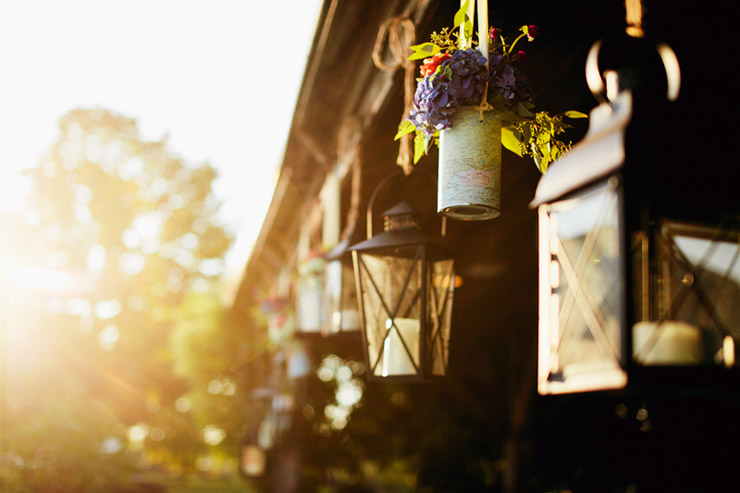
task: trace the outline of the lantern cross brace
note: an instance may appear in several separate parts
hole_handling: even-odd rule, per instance
[[[697,299],[708,315],[713,321],[722,337],[731,336],[730,332],[715,308],[702,283],[701,274],[703,267],[712,256],[718,247],[720,241],[728,236],[728,231],[722,227],[711,240],[709,246],[700,259],[694,266],[677,244],[668,226],[661,229],[661,238],[665,243],[672,260],[676,262],[692,279],[691,283],[682,285],[670,301],[669,310],[662,314],[657,322],[657,328],[646,341],[641,350],[638,357],[644,353],[648,355],[657,342],[661,333],[660,329],[662,323],[676,315],[691,293],[695,294]],[[740,255],[740,246],[735,251],[722,277],[721,282],[726,283]]]
[[[390,335],[391,330],[395,329],[397,335],[404,349],[416,372],[419,372],[419,366],[414,359],[408,346],[396,324],[396,317],[401,307],[408,286],[416,266],[420,261],[421,252],[417,251],[416,255],[412,263],[406,276],[404,284],[394,310],[391,312],[375,281],[361,256],[359,258],[360,264],[364,270],[383,307],[391,322],[391,327],[388,327],[383,339],[381,343],[377,359],[372,365],[371,372],[375,372],[377,366],[382,359],[383,353],[385,349],[385,342]],[[420,296],[420,289],[417,289],[408,306],[406,315],[410,309],[414,306]]]
[[[439,303],[437,290],[432,282],[432,296],[430,297],[431,307],[432,337],[432,348],[440,351],[444,351],[442,334],[440,329],[441,325],[439,321],[441,315],[445,312],[449,298],[449,289],[444,289],[443,298],[441,304]],[[442,276],[443,279],[450,279],[450,282],[454,282],[454,278],[452,275],[452,269],[450,265],[446,274],[447,275]],[[439,361],[442,361],[445,366],[445,372],[447,369],[446,367],[447,363],[444,354],[440,354]]]
[[[586,322],[587,327],[593,336],[599,348],[606,352],[607,356],[613,357],[618,360],[618,353],[609,339],[605,334],[600,321],[592,309],[591,305],[580,286],[580,278],[583,274],[584,267],[580,270],[573,267],[568,258],[561,242],[557,239],[558,245],[558,257],[561,263],[565,275],[571,288],[567,293],[564,302],[568,300],[568,294],[573,299],[578,306]],[[563,329],[557,342],[559,347],[563,337],[567,324],[563,324]],[[574,302],[570,302],[567,315],[563,318],[568,321]]]
[[[728,234],[721,230],[710,243],[709,247],[695,267],[678,247],[673,237],[669,232],[665,231],[663,237],[668,244],[675,260],[693,277],[693,282],[689,285],[684,285],[682,291],[686,291],[693,290],[702,305],[717,325],[717,327],[723,337],[731,334],[722,321],[709,298],[701,282],[701,275],[700,271],[708,260],[716,250],[721,240]],[[723,276],[722,281],[726,282],[732,269],[738,258],[738,250],[736,250],[730,263]],[[675,314],[681,305],[675,306],[672,302],[670,315]]]
[[[583,316],[587,326],[600,350],[619,362],[618,352],[606,335],[603,328],[590,303],[581,288],[581,280],[591,257],[596,247],[601,228],[607,217],[606,211],[613,205],[613,201],[605,201],[602,205],[602,211],[598,215],[599,221],[589,230],[576,260],[575,266],[571,263],[563,244],[555,232],[551,231],[551,238],[555,240],[557,247],[557,255],[570,288],[566,293],[561,314],[561,324],[562,328],[560,332],[554,348],[559,348],[563,339],[567,326],[567,322],[570,318],[574,304],[578,306]]]

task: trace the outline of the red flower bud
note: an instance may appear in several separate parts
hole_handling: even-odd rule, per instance
[[[500,29],[494,28],[492,28],[490,32],[490,38],[492,41],[495,40],[501,36],[501,32]]]
[[[532,40],[540,35],[540,31],[538,26],[534,25],[529,25],[527,29],[527,36],[529,41],[533,41]]]
[[[442,54],[438,54],[424,60],[420,70],[422,77],[425,77],[434,73],[437,69],[440,64],[452,56],[448,53],[444,53]]]
[[[527,59],[527,54],[523,51],[518,51],[516,55],[516,58],[518,62],[522,63],[526,61]]]

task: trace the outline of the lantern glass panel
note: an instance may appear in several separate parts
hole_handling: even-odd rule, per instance
[[[418,373],[420,366],[421,301],[420,292],[422,284],[422,265],[419,256],[400,257],[363,253],[359,253],[360,284],[363,300],[366,340],[371,373],[377,376],[410,375]]]
[[[699,225],[693,225],[665,220],[655,230],[656,266],[654,275],[640,277],[641,292],[653,292],[654,296],[641,296],[637,298],[639,313],[642,319],[633,328],[633,352],[636,362],[645,365],[691,365],[734,364],[734,342],[740,335],[740,269],[738,235],[737,230]],[[640,248],[640,266],[649,262],[649,248]]]
[[[432,262],[430,272],[431,280],[428,284],[430,293],[428,297],[429,301],[428,306],[429,318],[431,325],[431,341],[432,375],[445,375],[448,365],[449,347],[453,294],[455,278],[453,266],[454,262],[453,258]]]
[[[549,260],[548,270],[549,298],[540,302],[546,303],[550,334],[548,339],[552,356],[549,360],[551,375],[612,368],[619,366],[622,342],[621,338],[623,290],[620,255],[619,194],[613,183],[604,183],[575,197],[551,204],[543,219],[548,222]]]
[[[357,301],[354,283],[354,276],[351,266],[338,259],[328,262],[326,269],[326,287],[325,291],[327,320],[325,322],[327,334],[335,334],[347,330],[359,330],[359,319],[357,311]]]

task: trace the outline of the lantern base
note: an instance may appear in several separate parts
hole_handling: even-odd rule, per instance
[[[458,204],[454,205],[450,205],[440,209],[438,212],[443,215],[452,219],[476,221],[474,220],[485,220],[494,218],[500,216],[500,210],[487,206],[476,204]]]

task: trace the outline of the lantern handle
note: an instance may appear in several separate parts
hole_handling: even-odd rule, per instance
[[[601,104],[608,104],[608,101],[613,101],[612,92],[610,81],[610,71],[606,72],[607,80],[606,84],[602,78],[598,63],[598,58],[602,43],[601,38],[594,43],[589,51],[586,62],[585,71],[587,84],[596,100]],[[677,100],[679,95],[681,83],[681,75],[680,66],[677,56],[671,47],[667,43],[656,43],[656,48],[663,64],[666,73],[667,87],[667,91],[666,96],[669,101],[673,102]]]
[[[397,168],[378,183],[369,198],[366,213],[366,233],[367,239],[371,239],[373,236],[373,208],[375,200],[379,192],[387,183],[396,178],[410,176],[405,174],[401,168]],[[441,236],[446,237],[446,217],[442,216],[441,232]],[[417,170],[414,171],[422,174],[433,180],[436,187],[437,181],[431,174]]]

